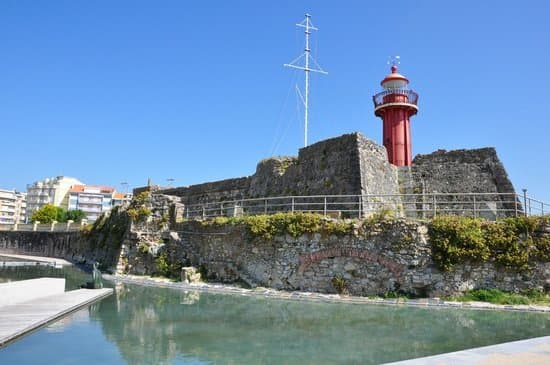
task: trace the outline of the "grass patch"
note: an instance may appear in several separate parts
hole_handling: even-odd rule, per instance
[[[546,305],[550,305],[550,295],[546,292],[535,290],[529,290],[517,294],[501,291],[497,289],[475,289],[466,292],[462,295],[445,298],[448,300],[464,302],[477,301],[485,302],[504,305],[526,305],[531,304]]]

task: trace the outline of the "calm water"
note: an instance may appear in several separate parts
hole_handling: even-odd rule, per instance
[[[86,309],[79,311],[0,350],[0,364],[247,364],[374,364],[539,336],[550,335],[550,315],[546,314],[388,307],[384,306],[311,303],[181,291],[170,289],[144,287],[124,284],[116,286],[116,294]],[[69,287],[86,280],[86,276],[70,268],[56,274],[71,277]],[[15,278],[22,273],[0,270],[0,277]],[[35,276],[54,269],[32,267]]]

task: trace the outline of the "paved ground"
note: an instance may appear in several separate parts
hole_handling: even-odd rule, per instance
[[[63,278],[38,278],[34,279],[16,281],[12,281],[0,283],[0,307],[21,303],[43,297],[65,293],[66,280]]]
[[[69,313],[79,309],[112,294],[114,289],[107,288],[105,289],[81,289],[39,298],[15,304],[0,307],[0,348],[10,342]]]
[[[550,364],[550,336],[536,338],[477,348],[433,356],[385,364],[400,365],[452,365],[457,364],[474,365],[511,365],[513,364],[546,365]]]

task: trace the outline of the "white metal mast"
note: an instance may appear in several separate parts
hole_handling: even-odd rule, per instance
[[[304,53],[288,64],[284,64],[284,66],[298,69],[305,71],[305,81],[304,96],[302,99],[304,106],[304,146],[308,146],[308,107],[309,85],[309,72],[315,72],[323,74],[329,74],[325,72],[310,55],[309,41],[309,37],[311,33],[310,30],[318,30],[318,28],[314,27],[310,20],[311,15],[306,12],[304,21],[296,25],[296,26],[305,28],[305,46]],[[304,67],[296,64],[303,58],[304,60]],[[316,68],[310,68],[310,57],[313,62]]]

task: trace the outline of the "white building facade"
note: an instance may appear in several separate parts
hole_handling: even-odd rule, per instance
[[[27,186],[27,199],[26,216],[30,219],[33,212],[39,209],[46,204],[50,204],[67,208],[66,200],[69,191],[73,185],[82,185],[83,183],[72,177],[59,176],[55,178],[47,178],[41,181],[36,182]]]
[[[0,189],[0,224],[13,224],[26,223],[26,194],[13,190]]]

